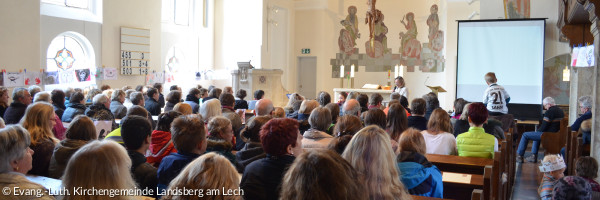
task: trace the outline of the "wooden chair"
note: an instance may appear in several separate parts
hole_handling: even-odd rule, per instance
[[[541,140],[541,144],[546,151],[546,155],[549,154],[559,154],[562,147],[566,146],[567,134],[569,133],[568,126],[568,118],[564,117],[560,122],[560,128],[559,132],[544,132],[542,135]]]

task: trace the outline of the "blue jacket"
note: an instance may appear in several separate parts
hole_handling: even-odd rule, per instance
[[[67,122],[69,123],[78,115],[82,115],[85,113],[86,107],[85,105],[78,103],[70,103],[68,107],[65,110],[61,119],[63,122]]]
[[[441,172],[437,167],[432,164],[420,153],[403,151],[397,158],[397,164],[400,171],[400,178],[402,182],[408,190],[411,195],[426,196],[428,197],[443,198],[443,185]]]
[[[173,153],[163,158],[157,172],[159,195],[162,189],[167,189],[171,181],[190,163],[201,155],[190,153],[176,152],[178,153]]]
[[[591,110],[582,115],[578,118],[576,120],[571,126],[571,130],[574,131],[579,131],[580,126],[582,122],[588,119],[590,119],[592,118],[592,114]]]
[[[183,102],[189,104],[192,108],[193,113],[196,114],[198,113],[199,107],[199,99],[192,95],[187,95],[186,97],[186,101]]]

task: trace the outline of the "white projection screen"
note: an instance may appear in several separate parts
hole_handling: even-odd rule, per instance
[[[495,72],[498,79],[498,84],[503,86],[510,95],[509,113],[513,114],[517,118],[526,118],[533,119],[541,116],[542,89],[543,83],[544,44],[545,36],[545,19],[525,19],[521,20],[472,20],[458,21],[457,80],[456,97],[465,99],[470,102],[481,102],[483,98],[483,93],[487,87],[483,76],[488,72]],[[530,113],[518,113],[518,110],[525,109]]]

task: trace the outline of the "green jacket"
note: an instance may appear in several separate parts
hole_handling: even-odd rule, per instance
[[[494,136],[489,134],[485,133],[484,129],[479,127],[472,127],[466,132],[458,135],[456,139],[458,152],[459,156],[474,157],[489,158],[493,159],[494,155],[494,150],[495,140]]]

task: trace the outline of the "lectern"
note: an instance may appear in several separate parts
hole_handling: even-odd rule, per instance
[[[437,97],[438,93],[443,92],[448,92],[440,86],[428,86],[426,87],[430,88],[433,93],[436,94]]]

